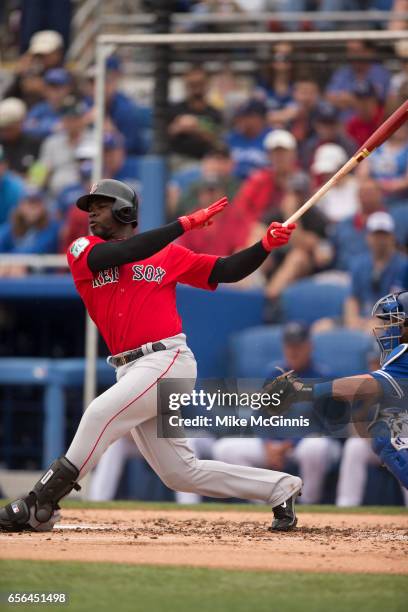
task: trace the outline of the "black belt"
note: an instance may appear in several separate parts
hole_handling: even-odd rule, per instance
[[[134,361],[150,353],[144,353],[141,347],[136,349],[129,351],[121,355],[113,356],[109,357],[109,362],[116,368],[125,365]],[[152,352],[156,352],[166,350],[166,346],[160,342],[156,342],[152,344]]]

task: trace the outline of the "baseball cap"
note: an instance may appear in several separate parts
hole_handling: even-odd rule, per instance
[[[121,69],[121,61],[119,57],[114,55],[107,57],[106,64],[106,70],[109,71],[120,71]]]
[[[96,157],[97,151],[96,141],[89,139],[85,140],[78,145],[75,151],[75,159],[80,160],[92,160]]]
[[[328,102],[322,102],[318,105],[315,120],[324,123],[336,123],[339,119],[339,115],[338,111],[335,106]]]
[[[16,122],[22,121],[25,117],[27,109],[26,105],[23,101],[18,98],[14,97],[10,97],[0,101],[0,128],[5,127]]]
[[[244,116],[252,115],[256,115],[265,116],[266,114],[266,105],[262,101],[254,99],[248,100],[237,108],[234,115],[236,118]]]
[[[57,32],[53,30],[43,30],[35,33],[30,39],[29,52],[36,55],[47,54],[55,51],[63,46],[63,39],[61,35]]]
[[[56,86],[61,86],[68,85],[72,79],[71,75],[68,71],[63,68],[54,68],[49,70],[45,73],[44,78],[45,82],[49,85]]]
[[[314,160],[311,169],[316,174],[335,173],[347,160],[347,155],[344,149],[340,146],[334,143],[327,143],[318,147],[315,153]]]
[[[370,82],[366,81],[362,81],[355,84],[353,88],[353,93],[355,96],[360,98],[375,97],[377,98],[377,93],[375,88]]]
[[[62,116],[79,117],[83,115],[87,112],[88,108],[86,104],[82,99],[72,95],[70,95],[65,97],[60,108],[60,112]]]
[[[369,233],[384,232],[393,234],[395,230],[395,225],[394,221],[392,217],[389,213],[383,211],[379,211],[374,213],[369,216],[367,222],[366,226]]]
[[[289,344],[297,344],[305,341],[309,339],[310,335],[308,326],[300,322],[293,321],[286,324],[283,330],[283,342]]]
[[[296,139],[291,133],[285,130],[281,129],[277,129],[268,133],[265,138],[263,143],[266,150],[272,150],[278,148],[283,148],[289,150],[295,150],[297,147]]]

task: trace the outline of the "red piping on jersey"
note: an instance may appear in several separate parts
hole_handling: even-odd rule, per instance
[[[125,410],[133,403],[139,399],[150,390],[153,386],[157,384],[160,379],[168,372],[176,360],[180,352],[180,349],[178,349],[172,361],[163,373],[150,385],[141,393],[130,401],[129,403],[122,408],[114,415],[110,419],[106,424],[103,429],[95,443],[91,451],[82,465],[79,472],[81,472],[90,459],[96,448],[100,440],[107,428],[115,418],[121,414]]]

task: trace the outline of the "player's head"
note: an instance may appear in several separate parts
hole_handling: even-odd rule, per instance
[[[283,351],[287,367],[298,372],[305,370],[310,364],[312,359],[312,344],[310,338],[310,330],[306,325],[300,322],[294,321],[286,324],[283,333]]]
[[[373,308],[372,316],[377,318],[380,324],[373,329],[374,333],[381,350],[381,364],[383,364],[394,349],[400,344],[408,341],[408,291],[388,294],[377,301]]]
[[[138,197],[132,188],[124,183],[113,179],[105,179],[100,181],[92,186],[89,194],[80,197],[76,203],[77,207],[89,213],[90,227],[93,234],[106,240],[123,236],[125,227],[137,227]]]

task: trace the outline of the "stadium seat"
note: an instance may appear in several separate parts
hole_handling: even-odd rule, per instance
[[[346,376],[353,375],[367,371],[367,361],[368,353],[373,350],[373,338],[367,333],[360,331],[340,328],[328,332],[318,333],[313,336],[314,350],[314,357],[318,363],[325,365],[335,376]]]
[[[256,326],[244,330],[231,336],[229,344],[230,354],[230,362],[229,366],[231,375],[240,378],[258,378],[266,376],[271,362],[282,359],[282,326]]]
[[[349,289],[348,285],[321,282],[311,279],[305,279],[291,285],[282,293],[282,310],[285,321],[297,320],[310,324],[321,318],[328,317],[337,317],[342,314],[343,306],[345,300],[349,293]]]

